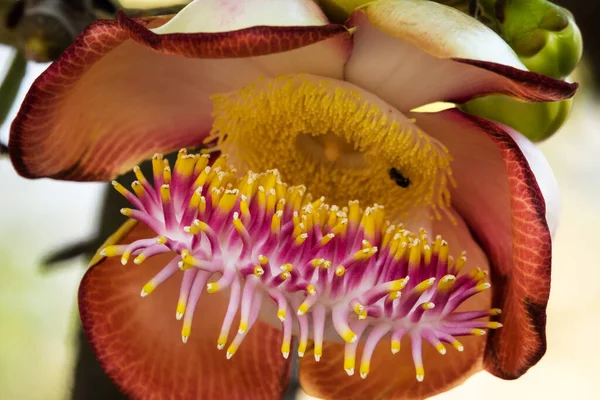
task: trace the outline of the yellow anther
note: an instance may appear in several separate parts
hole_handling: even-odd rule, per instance
[[[344,368],[348,373],[350,375],[352,374],[355,367],[355,365],[356,359],[354,355],[346,353],[344,356]]]
[[[181,331],[181,335],[183,343],[187,343],[188,340],[191,333],[191,326],[188,324],[184,323]]]
[[[321,268],[328,269],[332,266],[332,262],[328,260],[323,260],[323,263],[321,264]]]
[[[366,379],[367,375],[368,376],[370,369],[370,363],[368,362],[364,362],[363,360],[360,365],[360,375],[362,379]]]
[[[293,265],[288,263],[287,263],[280,266],[280,270],[283,272],[289,272],[293,271]]]
[[[321,266],[325,260],[321,258],[315,258],[317,259],[312,259],[309,264],[315,268],[317,268]]]
[[[141,293],[142,293],[142,297],[144,297],[150,294],[155,290],[156,286],[152,281],[148,281],[143,287]]]
[[[111,257],[117,256],[121,254],[119,246],[108,246],[99,251],[100,256]]]
[[[163,180],[165,184],[170,184],[171,182],[171,169],[170,169],[168,160],[164,159],[166,160],[163,160]]]
[[[467,260],[466,252],[463,251],[456,261],[454,268],[455,273],[458,273],[463,267],[466,264]]]
[[[421,262],[421,253],[422,247],[420,242],[417,238],[417,240],[415,240],[411,248],[410,247],[409,262],[410,267],[415,268],[419,267],[419,266]]]
[[[217,348],[220,350],[222,350],[225,346],[227,342],[228,337],[224,334],[220,334],[217,341]]]
[[[424,370],[423,366],[419,365],[417,366],[416,367],[416,378],[418,382],[422,382],[424,379]]]
[[[459,340],[456,340],[452,341],[452,344],[455,349],[460,352],[464,351],[464,347],[461,342],[457,341]]]
[[[299,342],[298,351],[298,355],[301,359],[303,357],[306,351],[307,345],[307,341],[301,339]]]
[[[215,293],[219,291],[220,289],[219,285],[217,282],[207,283],[207,292],[210,293]]]
[[[304,233],[303,233],[299,235],[295,238],[295,244],[298,246],[302,245],[306,240],[308,238],[308,234]]]
[[[348,220],[353,223],[358,224],[360,223],[360,214],[361,214],[359,202],[357,201],[351,201],[350,200],[348,208],[349,206]]]
[[[286,319],[287,315],[286,311],[287,310],[279,308],[281,309],[278,309],[277,314],[278,319],[283,322]]]
[[[313,352],[314,356],[316,362],[319,362],[322,356],[322,345],[319,343],[315,343]]]
[[[348,343],[354,343],[358,340],[357,336],[352,330],[348,329],[341,334],[342,338]]]
[[[435,304],[432,302],[427,302],[422,304],[422,309],[426,311],[429,310],[430,310],[435,308]]]
[[[311,295],[316,295],[317,293],[317,291],[314,285],[310,284],[306,287],[306,291]]]
[[[203,215],[205,213],[206,209],[206,199],[204,196],[200,196],[200,201],[198,205],[198,211],[200,215]]]
[[[273,215],[271,223],[271,233],[277,236],[280,232],[281,224],[281,219],[283,215],[283,211],[278,211]]]
[[[335,236],[335,234],[334,233],[330,233],[326,235],[322,237],[322,238],[320,241],[320,245],[323,246],[330,242]]]
[[[392,282],[391,281],[390,289],[389,289],[391,293],[400,291],[405,288],[405,287],[409,280],[408,277],[407,278],[399,279]]]
[[[260,266],[258,265],[254,267],[254,271],[253,272],[256,277],[261,277],[264,273],[264,269]]]
[[[229,213],[233,208],[237,202],[239,191],[236,189],[232,190],[225,190],[225,191],[218,204],[218,210],[224,213]]]
[[[163,236],[161,236],[157,238],[156,241],[157,244],[166,244],[167,242],[167,238]]]
[[[447,293],[453,287],[456,282],[456,277],[453,275],[444,275],[440,280],[438,284],[438,291],[443,293]]]
[[[484,291],[490,288],[491,286],[491,284],[487,282],[483,282],[485,283],[481,283],[477,285],[476,286],[476,290],[479,291]]]
[[[396,354],[400,351],[401,347],[401,345],[400,341],[396,340],[392,340],[391,343],[391,350],[392,354]]]
[[[134,258],[133,262],[138,265],[145,261],[146,257],[142,254],[141,254]]]
[[[265,266],[269,262],[267,257],[261,254],[261,255],[258,256],[258,260],[261,265]]]
[[[285,281],[286,280],[290,279],[291,277],[291,276],[290,272],[286,271],[287,272],[283,272],[279,275],[281,279]]]
[[[176,308],[176,318],[177,320],[181,320],[185,312],[186,308],[186,302],[184,301],[178,301]]]
[[[482,336],[486,334],[486,331],[482,329],[472,329],[471,332],[473,335],[478,336]]]
[[[239,325],[238,332],[238,333],[243,334],[247,332],[248,330],[248,321],[246,320],[241,320]]]
[[[227,350],[226,357],[227,359],[231,359],[234,356],[238,349],[238,345],[234,342],[232,343],[231,343]]]
[[[165,203],[170,202],[171,198],[170,188],[169,184],[163,184],[160,189],[161,199],[163,203]]]
[[[122,265],[126,265],[128,263],[129,259],[129,258],[131,254],[130,252],[124,252],[122,256],[121,257],[121,261]],[[117,255],[116,253],[115,255]]]
[[[128,208],[121,208],[120,211],[121,214],[125,216],[131,216],[132,212],[132,210]]]
[[[340,265],[336,267],[335,272],[336,276],[340,277],[344,275],[346,270],[345,271],[345,267],[342,265]]]
[[[281,351],[284,357],[285,358],[287,359],[289,355],[290,351],[290,343],[285,341],[282,343],[281,350]]]
[[[447,351],[445,347],[442,343],[438,343],[435,347],[436,347],[436,349],[440,354],[445,355]]]
[[[311,306],[307,301],[304,301],[299,307],[297,311],[297,315],[301,316],[307,313],[309,310]]]
[[[499,322],[495,321],[490,321],[492,322],[488,322],[488,328],[491,329],[498,329],[504,326],[503,325]]]
[[[415,288],[418,293],[422,293],[426,291],[428,289],[433,286],[435,282],[435,278],[430,278],[426,280],[425,280],[418,284]]]
[[[332,232],[336,235],[340,235],[343,237],[347,230],[348,220],[347,218],[342,218],[332,230]]]
[[[492,316],[496,316],[501,314],[502,312],[502,310],[498,308],[493,308],[492,310],[491,308],[489,315]]]
[[[401,292],[399,291],[393,291],[389,293],[388,298],[391,301],[398,299],[401,297]]]
[[[439,260],[443,262],[448,262],[449,252],[449,247],[446,241],[441,239],[439,247]]]

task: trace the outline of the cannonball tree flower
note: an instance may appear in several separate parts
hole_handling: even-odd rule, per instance
[[[558,101],[571,97],[577,86],[528,72],[511,49],[491,30],[456,10],[425,0],[379,0],[355,10],[345,25],[330,24],[312,0],[196,0],[174,17],[133,20],[121,14],[117,21],[97,21],[34,83],[12,127],[9,154],[22,176],[77,180],[107,180],[129,170],[142,160],[152,157],[152,180],[136,167],[131,192],[116,181],[112,184],[133,204],[121,212],[132,218],[101,247],[81,285],[79,301],[83,324],[102,366],[123,391],[135,398],[279,398],[286,386],[295,336],[301,384],[308,393],[325,398],[422,398],[451,388],[482,368],[506,380],[521,376],[545,354],[545,312],[550,286],[551,237],[558,218],[556,182],[543,156],[532,143],[514,130],[453,109],[431,114],[413,110],[436,101],[459,104],[486,94],[505,94],[524,101]],[[179,152],[176,164],[168,164],[159,153],[203,145],[221,157]]]

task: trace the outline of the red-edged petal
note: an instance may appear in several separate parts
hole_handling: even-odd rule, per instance
[[[512,132],[518,143],[504,130],[494,123],[453,110],[432,114],[413,114],[421,128],[445,144],[454,158],[453,171],[458,187],[453,194],[453,205],[463,217],[488,255],[492,267],[493,305],[503,310],[501,321],[505,327],[490,334],[486,351],[485,365],[488,371],[502,378],[511,379],[521,376],[543,356],[546,348],[545,326],[546,322],[546,308],[550,291],[551,251],[551,235],[549,224],[555,226],[557,216],[556,185],[552,173],[543,157],[531,142]]]
[[[174,33],[159,35],[148,29],[162,25],[168,19],[148,19],[133,21],[121,14],[118,21],[100,21],[93,24],[81,34],[72,46],[36,80],[29,92],[12,126],[10,145],[11,158],[18,172],[28,178],[45,177],[73,180],[105,180],[125,171],[155,152],[168,152],[182,147],[199,145],[210,130],[212,121],[212,94],[237,89],[263,76],[274,77],[282,74],[302,72],[341,78],[349,50],[348,34],[342,25],[315,24],[314,19],[309,20],[310,26],[255,26],[228,32],[204,33]],[[244,13],[236,15],[236,26],[244,25]],[[289,7],[288,3],[278,2],[281,8]],[[221,17],[232,11],[223,8]],[[256,23],[253,13],[249,22]],[[296,13],[291,20],[298,21]]]
[[[315,362],[312,349],[301,359],[299,372],[301,384],[304,391],[315,397],[329,399],[422,399],[453,388],[475,373],[482,369],[486,336],[458,337],[464,347],[464,352],[459,352],[449,346],[447,354],[441,355],[427,343],[423,343],[423,355],[425,370],[425,380],[419,383],[415,378],[415,370],[411,354],[411,345],[408,336],[402,339],[400,353],[393,355],[390,350],[390,338],[388,334],[378,344],[371,360],[370,374],[364,380],[357,374],[349,378],[344,369],[344,344],[325,342],[321,362]],[[468,263],[464,269],[464,274],[476,267],[488,270],[487,258],[469,232],[468,228],[456,213],[458,224],[453,226],[448,220],[434,222],[430,233],[434,235],[440,234],[449,242],[451,254],[456,257],[465,249],[468,255]],[[491,292],[482,292],[465,303],[461,311],[490,308]],[[363,346],[359,345],[357,355],[361,355]]]
[[[499,93],[530,101],[554,101],[572,97],[578,85],[554,79],[527,71],[514,52],[498,35],[478,21],[452,8],[429,1],[407,0],[381,0],[369,4],[354,12],[350,18],[349,25],[356,28],[352,55],[346,67],[345,79],[373,92],[400,110],[405,112],[426,104],[439,101],[461,103],[486,94]]]
[[[258,321],[233,358],[227,361],[224,351],[217,350],[216,343],[227,303],[226,296],[203,294],[196,310],[193,329],[187,344],[181,342],[181,322],[175,320],[175,307],[178,299],[180,278],[173,277],[145,299],[140,296],[140,288],[175,255],[170,254],[151,258],[141,265],[122,266],[117,258],[99,260],[85,275],[79,290],[79,306],[84,329],[87,334],[99,360],[107,373],[129,397],[141,399],[178,399],[217,398],[238,399],[280,399],[287,386],[290,363],[281,356],[281,332]],[[144,226],[133,224],[129,221],[110,242],[124,243],[150,236],[152,232]]]

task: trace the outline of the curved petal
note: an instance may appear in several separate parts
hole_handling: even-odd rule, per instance
[[[217,21],[233,14],[236,28],[247,27],[233,31],[210,33],[168,33],[160,36],[148,29],[160,26],[166,22],[167,18],[133,21],[121,14],[118,21],[98,21],[84,31],[70,48],[36,80],[29,92],[12,126],[10,145],[11,158],[18,172],[27,178],[46,177],[74,180],[104,180],[123,172],[155,152],[166,152],[183,147],[199,145],[210,129],[212,120],[211,94],[237,89],[263,76],[272,77],[287,73],[303,72],[340,78],[350,45],[346,29],[340,25],[315,24],[320,20],[309,12],[298,14],[298,2],[273,2],[265,0],[253,0],[242,3],[253,10],[248,16],[243,12],[234,13],[229,8],[215,6],[212,14],[206,13],[205,17]],[[304,18],[310,26],[252,26],[258,22],[253,6],[260,10],[264,7],[280,7],[278,23],[284,24],[287,9],[289,23],[299,23]],[[211,0],[202,4],[221,3],[225,0]],[[230,5],[241,2],[229,1]]]
[[[495,375],[508,379],[516,378],[523,374],[543,356],[546,346],[545,328],[546,322],[545,312],[550,290],[551,250],[551,236],[549,225],[555,228],[558,215],[557,186],[548,164],[531,142],[514,132],[510,135],[494,123],[467,115],[455,109],[433,114],[412,114],[421,128],[445,144],[454,158],[453,173],[458,185],[453,194],[453,205],[463,217],[490,258],[494,291],[494,306],[503,309],[502,322],[505,327],[490,334],[485,361],[486,368]]]
[[[303,357],[300,363],[300,379],[303,390],[309,394],[320,398],[335,399],[422,399],[450,389],[461,383],[471,375],[481,370],[485,344],[485,337],[472,336],[458,338],[465,347],[462,353],[450,348],[447,354],[442,356],[431,346],[424,344],[423,351],[425,370],[425,380],[419,383],[415,378],[415,372],[410,350],[411,346],[408,337],[403,338],[400,352],[394,355],[390,351],[390,339],[387,335],[379,343],[371,361],[371,374],[363,381],[359,376],[348,377],[343,368],[344,344],[326,343],[323,349],[323,356],[320,362],[314,362],[312,350]],[[488,263],[485,255],[471,236],[465,223],[455,214],[459,225],[451,225],[448,220],[434,222],[432,229],[434,235],[441,234],[448,242],[453,255],[458,256],[461,250],[468,250],[468,263],[463,270],[467,273],[472,268],[479,267],[487,271]],[[490,291],[472,297],[465,305],[465,311],[490,307]],[[361,354],[361,344],[357,354]]]
[[[345,79],[373,92],[401,111],[408,111],[423,105],[439,101],[461,103],[485,94],[500,93],[529,101],[552,101],[564,99],[572,96],[578,86],[527,71],[511,48],[494,32],[478,21],[452,8],[430,1],[408,0],[383,0],[367,4],[353,13],[349,22],[350,26],[356,28],[352,55],[346,67]]]
[[[179,293],[179,279],[174,277],[166,282],[147,298],[140,297],[140,288],[172,258],[173,254],[151,258],[140,266],[122,266],[117,259],[96,259],[96,263],[85,275],[79,290],[79,306],[84,329],[100,362],[107,373],[121,389],[132,398],[155,399],[185,399],[208,398],[247,399],[280,399],[287,386],[290,363],[280,355],[281,332],[260,322],[248,334],[243,345],[232,359],[227,360],[223,351],[217,350],[216,342],[227,303],[226,297],[221,295],[202,295],[195,314],[196,324],[187,344],[182,343],[180,334],[181,326],[175,319],[175,308]],[[135,225],[130,221],[111,239],[111,243],[125,243],[149,236],[153,233],[143,225]]]

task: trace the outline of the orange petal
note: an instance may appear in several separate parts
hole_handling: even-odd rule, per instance
[[[281,356],[281,332],[258,321],[250,331],[233,359],[227,360],[224,351],[217,350],[216,343],[227,303],[226,297],[218,294],[211,295],[203,294],[196,310],[193,331],[186,345],[181,342],[181,323],[175,319],[175,308],[179,293],[180,277],[173,277],[146,298],[140,297],[140,288],[171,259],[171,255],[153,257],[139,266],[122,266],[117,258],[105,259],[98,258],[84,277],[79,290],[79,305],[83,325],[98,358],[107,373],[121,389],[132,398],[155,399],[194,399],[198,398],[257,399],[280,399],[287,386],[290,363]],[[143,225],[136,225],[130,221],[111,239],[109,243],[125,243],[151,236],[152,232]]]
[[[460,342],[464,345],[464,351],[459,352],[448,345],[448,354],[440,355],[435,348],[426,343],[423,344],[423,356],[425,371],[425,378],[423,382],[417,382],[410,349],[411,345],[408,337],[403,337],[399,354],[392,354],[390,350],[390,335],[383,338],[377,346],[371,361],[370,375],[364,380],[357,374],[348,377],[344,369],[344,344],[328,342],[323,347],[323,355],[320,362],[315,362],[311,349],[300,361],[300,379],[303,390],[315,397],[330,399],[406,399],[425,398],[450,389],[482,369],[482,365],[486,336],[459,337]],[[485,255],[471,236],[464,222],[455,214],[459,225],[453,225],[447,220],[434,222],[432,228],[433,235],[441,234],[448,241],[452,255],[457,257],[462,249],[467,251],[468,259],[464,272],[478,266],[485,270],[489,269]],[[461,307],[461,311],[490,308],[490,292],[483,292],[470,299]],[[359,345],[357,355],[361,354],[363,345]]]
[[[546,350],[546,308],[550,291],[551,251],[551,232],[548,226],[555,227],[558,214],[557,188],[552,173],[539,149],[515,131],[504,129],[494,123],[452,109],[441,113],[429,114],[412,114],[420,127],[446,145],[454,158],[453,172],[459,188],[453,193],[453,205],[463,217],[489,257],[492,268],[493,306],[503,310],[500,321],[505,325],[502,329],[489,333],[485,364],[487,370],[500,377],[510,380],[519,377],[540,360]]]
[[[352,55],[346,67],[346,79],[374,93],[401,111],[405,112],[426,104],[439,101],[462,103],[485,94],[500,93],[528,101],[553,101],[568,98],[574,94],[577,84],[571,84],[527,71],[511,48],[495,33],[477,20],[452,8],[431,1],[409,0],[381,0],[369,4],[354,12],[350,19],[349,26],[357,28],[353,36],[354,44]]]
[[[234,13],[236,30],[198,33],[166,33],[159,35],[148,29],[163,25],[169,18],[132,20],[121,14],[118,21],[98,21],[83,32],[71,47],[36,80],[26,97],[12,126],[9,148],[14,166],[21,175],[31,178],[44,177],[72,180],[105,180],[123,172],[156,152],[165,153],[180,148],[200,145],[212,127],[212,94],[238,89],[259,78],[299,72],[341,78],[349,50],[348,34],[342,25],[318,24],[313,17],[306,20],[307,26],[265,26],[268,20],[259,25],[255,14]],[[276,2],[285,10],[288,6],[291,21],[298,22],[297,10],[286,2]],[[214,20],[219,21],[233,12],[222,7],[215,10]]]

